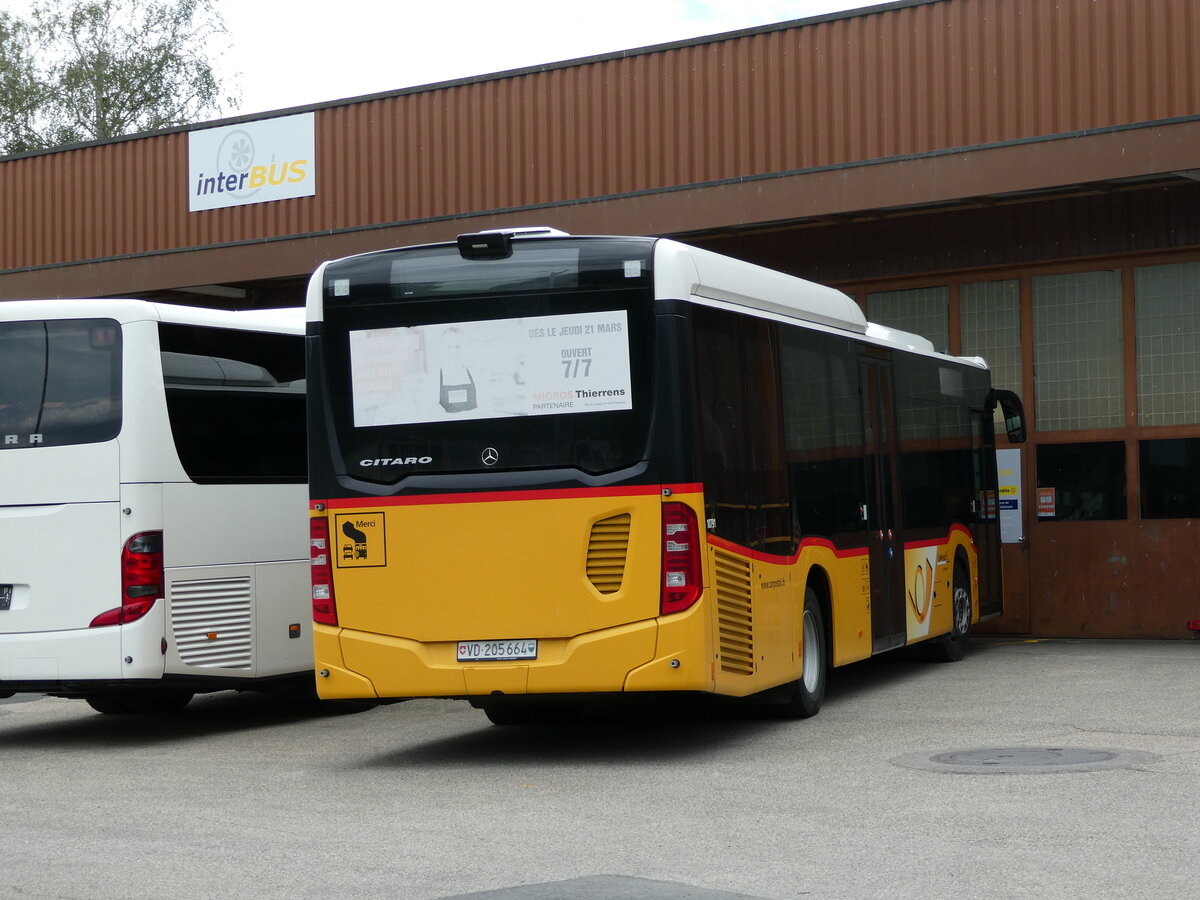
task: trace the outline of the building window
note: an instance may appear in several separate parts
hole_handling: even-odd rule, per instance
[[[946,286],[867,293],[867,316],[869,320],[881,325],[920,335],[932,341],[936,350],[948,353],[949,345],[948,302],[950,293]]]
[[[962,354],[966,356],[979,356],[986,360],[990,369],[993,386],[1022,394],[1022,378],[1019,281],[1015,279],[961,284],[960,289],[960,307]],[[999,431],[1003,431],[1003,413],[998,407],[994,416]]]
[[[1035,277],[1033,281],[1034,360],[1037,373],[1035,425],[1039,431],[1071,430],[1120,427],[1124,411],[1123,364],[1122,293],[1120,273],[1116,270]]]
[[[1139,442],[1139,462],[1142,518],[1150,519],[1167,518],[1200,518],[1200,437],[1182,439],[1148,440]]]
[[[1037,446],[1037,507],[1039,521],[1077,521],[1126,519],[1126,489],[1125,446],[1124,442],[1098,442],[1094,443],[1050,444]]]
[[[1134,270],[1138,403],[1139,421],[1143,426],[1200,424],[1200,272],[1200,262],[1138,268]]]
[[[992,382],[994,386],[1020,393],[1022,385],[1021,361],[1019,281],[1014,279],[999,281],[964,283],[960,289],[960,307],[962,338],[962,353],[966,356],[980,356],[986,360],[992,373]]]

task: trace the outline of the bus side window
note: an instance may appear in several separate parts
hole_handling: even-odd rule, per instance
[[[159,327],[168,415],[177,454],[186,474],[195,481],[215,483],[303,481],[306,474],[306,433],[303,342],[299,336],[235,331],[227,329],[163,323]]]
[[[866,501],[863,454],[864,435],[857,379],[857,364],[849,341],[795,327],[781,327],[780,360],[787,456],[801,537],[812,534],[828,537],[865,529],[860,509]]]
[[[728,313],[697,307],[694,317],[695,357],[697,361],[696,386],[700,474],[704,484],[706,516],[715,535],[745,546],[750,539],[746,517],[748,465],[741,377],[742,356],[736,319]]]
[[[896,362],[896,384],[902,494],[903,525],[907,529],[931,529],[941,532],[951,521],[966,524],[973,520],[972,503],[976,496],[972,450],[971,416],[965,392],[945,393],[938,362],[921,357],[903,356]]]
[[[741,317],[717,310],[698,308],[694,314],[697,372],[699,458],[705,489],[707,518],[716,522],[712,533],[743,546],[782,556],[792,553],[794,542],[788,480],[783,449],[782,414],[771,324],[763,320]]]

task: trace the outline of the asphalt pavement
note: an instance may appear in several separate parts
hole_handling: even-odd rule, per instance
[[[496,898],[500,900],[961,897],[1193,898],[1200,888],[1200,642],[989,641],[975,643],[963,662],[935,665],[901,653],[834,671],[824,709],[814,719],[786,722],[714,707],[671,704],[596,713],[559,727],[496,727],[462,701],[416,701],[363,711],[282,707],[263,697],[227,693],[198,698],[179,716],[102,716],[78,701],[20,696],[0,702],[0,821],[3,825],[0,897]]]

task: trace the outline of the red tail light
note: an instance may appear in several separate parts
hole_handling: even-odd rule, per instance
[[[331,625],[338,625],[329,548],[328,519],[324,516],[312,516],[310,520],[310,546],[313,622]]]
[[[100,614],[92,620],[89,627],[125,624],[138,620],[148,613],[158,598],[164,596],[165,586],[162,545],[163,537],[160,531],[138,533],[127,541],[121,556],[122,590],[121,605]]]
[[[663,615],[686,610],[698,600],[702,591],[701,566],[701,538],[695,513],[688,505],[676,502],[663,503],[663,576],[661,596],[661,611]]]

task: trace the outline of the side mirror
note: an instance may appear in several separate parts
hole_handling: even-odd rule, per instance
[[[1023,405],[1021,399],[1015,392],[1001,389],[993,389],[990,393],[990,407],[994,409],[998,403],[1004,416],[1006,430],[1009,441],[1013,443],[1023,443],[1026,439],[1026,426]]]

